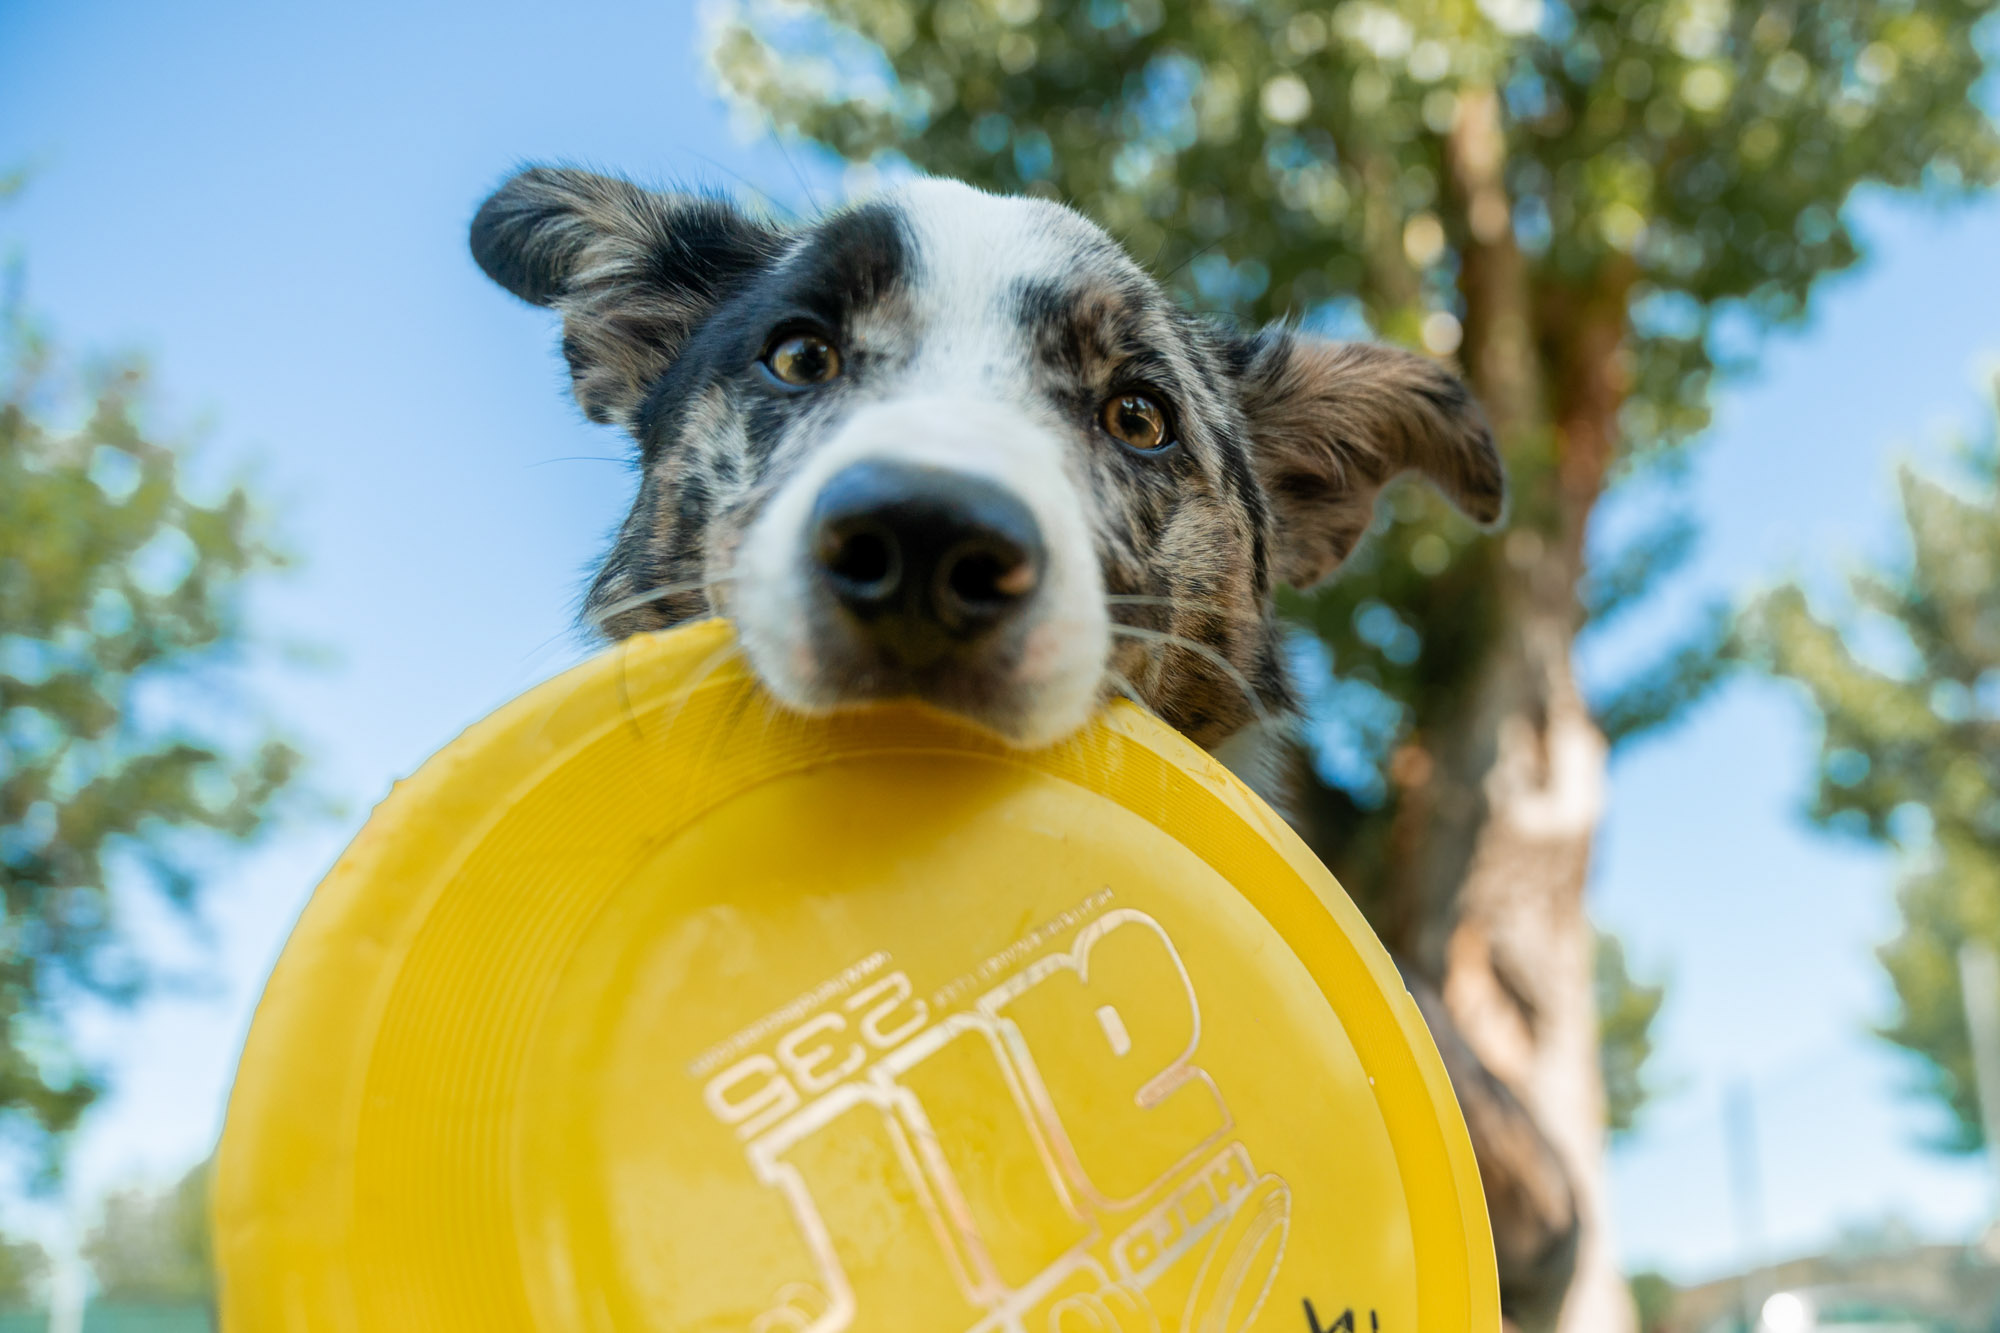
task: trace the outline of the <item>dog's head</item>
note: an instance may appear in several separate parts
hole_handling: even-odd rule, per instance
[[[1331,574],[1369,523],[1376,493],[1397,472],[1420,471],[1478,521],[1495,520],[1502,505],[1502,468],[1480,413],[1455,377],[1427,358],[1375,345],[1326,342],[1279,326],[1242,337],[1188,315],[1099,228],[1053,202],[992,196],[957,183],[924,179],[806,226],[776,227],[710,198],[658,193],[578,170],[531,168],[486,201],[471,227],[480,266],[513,294],[560,311],[575,396],[591,419],[625,427],[640,447],[640,493],[588,595],[587,618],[614,637],[717,612],[733,617],[754,670],[783,703],[807,711],[910,695],[975,719],[1020,745],[1047,743],[1077,729],[1109,694],[1130,691],[1200,743],[1212,745],[1288,696],[1269,594],[1278,581],[1306,587]]]

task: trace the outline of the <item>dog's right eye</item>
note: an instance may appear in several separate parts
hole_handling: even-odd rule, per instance
[[[774,340],[762,359],[765,366],[774,377],[788,385],[803,387],[824,383],[838,376],[842,367],[838,349],[827,339],[808,332],[795,331],[783,335]]]
[[[1128,392],[1115,395],[1104,403],[1100,411],[1100,421],[1105,431],[1132,450],[1145,453],[1158,452],[1173,442],[1166,412],[1154,399],[1143,393]]]

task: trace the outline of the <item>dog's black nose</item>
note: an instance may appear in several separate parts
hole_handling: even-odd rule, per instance
[[[1038,524],[1024,503],[1000,484],[952,470],[891,462],[862,462],[836,473],[817,497],[811,519],[812,550],[819,576],[833,596],[886,649],[909,666],[922,666],[1002,623],[1028,601],[1041,579],[1046,556]]]

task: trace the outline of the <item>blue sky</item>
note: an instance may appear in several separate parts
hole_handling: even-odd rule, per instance
[[[1711,1271],[1740,1243],[1725,1170],[1722,1100],[1732,1083],[1749,1087],[1761,1153],[1765,1250],[1795,1253],[1842,1229],[1898,1218],[1937,1236],[1961,1235],[1989,1215],[1994,1196],[1977,1161],[1939,1157],[1914,1146],[1937,1123],[1927,1105],[1898,1095],[1914,1078],[1912,1065],[1865,1032],[1890,1012],[1891,994],[1869,951],[1893,930],[1892,861],[1871,848],[1807,828],[1802,820],[1815,724],[1790,688],[1752,678],[1730,687],[1680,727],[1617,758],[1592,890],[1597,917],[1630,940],[1639,968],[1668,974],[1673,985],[1662,1019],[1658,1078],[1675,1087],[1613,1158],[1621,1237],[1626,1254],[1681,1272]],[[1694,567],[1623,636],[1642,639],[1716,594],[1739,598],[1788,576],[1827,590],[1859,562],[1899,555],[1893,482],[1898,462],[1942,463],[1953,435],[1987,429],[1992,398],[1984,385],[2000,358],[2000,200],[1949,209],[1864,197],[1851,213],[1874,254],[1867,268],[1829,281],[1807,328],[1771,339],[1757,376],[1722,392],[1715,427],[1697,451],[1689,496],[1706,529]]]
[[[263,699],[304,741],[339,816],[290,824],[221,877],[197,932],[134,899],[135,926],[199,980],[139,1011],[86,1013],[82,1035],[120,1087],[79,1135],[68,1195],[23,1212],[58,1237],[109,1184],[166,1178],[208,1150],[255,993],[308,889],[387,786],[474,718],[581,655],[568,625],[579,581],[626,497],[619,442],[568,406],[549,322],[486,284],[465,253],[464,225],[482,195],[518,160],[559,156],[663,181],[741,188],[730,172],[792,202],[802,193],[783,154],[734,134],[701,69],[694,14],[686,5],[353,4],[340,7],[0,3],[0,163],[34,167],[31,190],[0,217],[0,242],[26,254],[30,298],[71,348],[143,350],[156,368],[165,422],[214,421],[198,465],[215,478],[251,469],[304,566],[261,596],[267,637],[324,644],[334,662],[308,671],[272,660],[257,673]],[[1805,829],[1798,817],[1812,728],[1780,686],[1734,685],[1686,725],[1618,757],[1594,891],[1598,915],[1628,938],[1638,967],[1672,976],[1658,1067],[1673,1089],[1614,1160],[1619,1230],[1628,1257],[1690,1277],[1726,1268],[1740,1251],[1723,1167],[1722,1090],[1746,1080],[1759,1116],[1765,1248],[1792,1252],[1893,1213],[1936,1235],[1965,1235],[1992,1205],[1978,1166],[1915,1147],[1929,1112],[1900,1094],[1910,1071],[1864,1032],[1889,1002],[1868,950],[1891,928],[1890,865],[1874,852]],[[1954,209],[1865,199],[1857,210],[1875,259],[1825,288],[1810,327],[1774,338],[1756,379],[1728,387],[1689,484],[1707,530],[1701,554],[1677,587],[1589,660],[1609,663],[1712,593],[1735,596],[1796,571],[1818,578],[1865,554],[1893,552],[1893,461],[1938,456],[1943,431],[1983,420],[1975,367],[2000,350],[2000,199]],[[801,162],[828,194],[833,174]]]

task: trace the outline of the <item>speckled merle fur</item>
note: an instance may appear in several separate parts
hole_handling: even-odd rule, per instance
[[[1366,528],[1379,488],[1402,470],[1423,472],[1474,518],[1492,522],[1502,507],[1501,467],[1479,410],[1445,367],[1420,355],[1370,344],[1328,342],[1279,325],[1245,336],[1187,314],[1102,231],[1054,203],[993,197],[947,182],[921,181],[805,226],[757,221],[720,200],[652,191],[577,170],[536,167],[515,176],[484,204],[472,226],[472,250],[486,272],[514,294],[559,311],[576,398],[592,419],[625,427],[640,448],[640,490],[587,596],[586,615],[614,638],[714,613],[742,614],[743,546],[784,486],[862,406],[937,389],[932,350],[943,342],[984,349],[948,376],[970,414],[992,402],[1060,442],[1060,484],[1074,492],[1098,569],[1090,583],[1114,629],[1085,664],[1099,699],[1129,683],[1155,712],[1212,748],[1262,711],[1278,714],[1292,702],[1270,598],[1277,582],[1307,586],[1331,574]],[[776,332],[800,325],[825,330],[841,352],[842,374],[806,393],[779,383],[759,365]],[[1157,398],[1170,416],[1174,445],[1143,455],[1115,441],[1098,422],[1106,398],[1138,389]],[[946,702],[979,717],[1005,690],[1018,646],[992,666],[993,679]],[[818,700],[861,690],[822,663]],[[994,702],[989,719],[1001,730],[1026,704]]]

